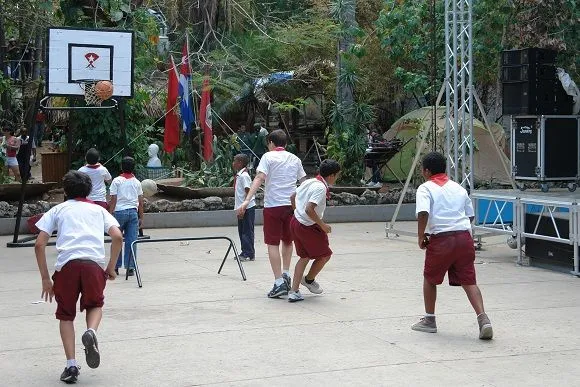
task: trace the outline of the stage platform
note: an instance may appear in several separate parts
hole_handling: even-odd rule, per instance
[[[503,190],[475,190],[471,194],[475,212],[474,233],[477,243],[481,245],[481,237],[492,234],[505,234],[513,238],[512,246],[518,249],[518,264],[529,264],[529,260],[524,256],[523,243],[526,239],[534,239],[571,245],[573,252],[573,259],[570,263],[573,267],[572,274],[580,277],[578,246],[580,238],[580,191],[571,192],[566,189],[554,189],[548,192],[543,192],[539,190],[520,190],[507,189]]]

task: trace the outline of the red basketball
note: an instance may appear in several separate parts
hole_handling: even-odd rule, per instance
[[[98,98],[103,101],[109,99],[113,94],[113,84],[109,81],[104,80],[96,83],[95,88],[95,93]]]

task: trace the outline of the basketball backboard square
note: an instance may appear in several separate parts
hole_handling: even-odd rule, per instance
[[[113,84],[113,97],[133,97],[133,31],[105,30],[54,28],[50,27],[48,31],[47,60],[47,94],[65,96],[75,95],[80,96],[84,94],[83,87],[78,83],[82,80],[110,80]]]

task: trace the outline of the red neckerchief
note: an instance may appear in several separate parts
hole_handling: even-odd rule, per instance
[[[95,164],[86,164],[86,166],[87,168],[96,169],[100,167],[102,165],[99,163]]]
[[[120,176],[124,177],[126,179],[130,179],[134,177],[134,174],[132,173],[121,173]]]
[[[322,181],[326,188],[326,199],[329,200],[330,198],[330,190],[328,185],[324,178],[320,175],[317,175],[316,178],[317,180]]]
[[[272,150],[275,151],[285,151],[285,147],[276,147]]]
[[[242,174],[242,173],[246,171],[247,168],[245,167],[243,168],[242,168],[239,172],[234,175],[234,186],[233,184],[234,189],[236,189],[237,179],[238,176]]]
[[[72,199],[76,201],[77,201],[90,203],[95,204],[95,202],[89,199],[81,197],[77,197],[77,198]]]
[[[441,173],[433,175],[428,179],[433,182],[439,186],[443,186],[445,184],[449,181],[449,177],[444,173]]]

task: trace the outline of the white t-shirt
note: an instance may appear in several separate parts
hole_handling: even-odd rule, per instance
[[[92,260],[105,269],[104,233],[108,232],[111,226],[120,226],[115,218],[100,206],[95,204],[71,199],[54,207],[44,214],[36,224],[39,229],[51,235],[57,229],[56,247],[58,254],[55,269],[59,272],[67,262],[76,259]]]
[[[79,168],[79,171],[87,174],[91,178],[92,184],[92,188],[91,192],[87,198],[94,201],[99,201],[106,202],[106,190],[105,181],[110,181],[112,177],[106,167],[99,164],[97,168],[93,168],[86,166]]]
[[[263,172],[266,176],[265,184],[264,205],[265,208],[291,205],[290,196],[296,192],[296,182],[306,176],[300,159],[290,152],[284,151],[269,151],[263,155],[257,168],[257,172]]]
[[[472,204],[466,190],[460,185],[453,181],[449,180],[444,185],[440,186],[432,181],[428,181],[420,185],[417,190],[416,197],[416,216],[421,212],[429,212],[429,217],[426,232],[433,234],[451,231],[471,230],[471,223],[469,217],[475,216]]]
[[[295,218],[302,224],[306,226],[314,225],[316,223],[306,214],[306,207],[308,203],[312,203],[316,204],[315,211],[322,220],[326,206],[327,183],[314,178],[305,181],[297,188],[295,200],[296,208],[294,211]]]
[[[246,188],[251,188],[252,180],[250,176],[247,171],[247,168],[243,168],[238,172],[236,176],[235,187],[235,211],[239,208],[246,197]],[[247,208],[255,207],[255,196],[253,196]]]
[[[141,183],[134,177],[128,179],[122,176],[118,176],[112,181],[110,189],[110,195],[116,195],[117,199],[115,211],[119,211],[133,208],[137,209],[139,204],[138,197],[143,194]]]

